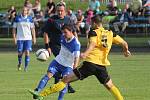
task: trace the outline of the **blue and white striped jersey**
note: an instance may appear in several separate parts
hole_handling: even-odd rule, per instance
[[[18,15],[15,19],[13,26],[13,28],[16,28],[17,30],[17,40],[32,40],[32,36],[31,29],[34,28],[34,24],[31,16],[25,16],[23,17],[22,15]]]
[[[74,64],[75,58],[75,57],[79,57],[80,55],[80,46],[81,48],[80,43],[76,37],[74,37],[70,40],[68,42],[62,34],[61,41],[61,49],[59,53],[60,54],[56,56],[55,60],[60,64],[66,67],[71,67],[72,69]]]

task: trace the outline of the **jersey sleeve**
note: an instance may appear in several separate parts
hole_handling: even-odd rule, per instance
[[[115,44],[119,44],[123,42],[124,41],[119,35],[115,35],[113,38],[113,43]]]
[[[96,44],[97,40],[97,35],[95,31],[91,30],[88,35],[90,42],[95,42]]]
[[[75,47],[74,53],[74,57],[79,57],[80,55],[80,50],[81,46],[80,43],[77,43]]]
[[[33,28],[35,28],[34,23],[32,17],[30,17],[30,26],[31,30]]]

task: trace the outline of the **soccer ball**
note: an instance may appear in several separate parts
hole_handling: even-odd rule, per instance
[[[36,54],[37,60],[44,61],[48,60],[49,56],[49,52],[45,49],[40,49],[36,51]]]

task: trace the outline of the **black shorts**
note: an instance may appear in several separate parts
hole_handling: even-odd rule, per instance
[[[101,84],[106,84],[110,79],[110,78],[107,71],[105,66],[98,65],[93,63],[84,61],[82,66],[78,69],[75,69],[73,70],[76,76],[81,80],[84,80],[82,79],[89,77],[87,76],[95,75]]]

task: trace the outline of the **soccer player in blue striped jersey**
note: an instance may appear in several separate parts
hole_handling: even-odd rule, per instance
[[[13,26],[13,35],[14,43],[17,44],[18,54],[18,70],[21,70],[22,58],[24,52],[25,54],[25,58],[24,71],[27,71],[27,69],[30,59],[29,54],[32,49],[32,40],[34,44],[36,43],[36,39],[35,32],[34,24],[31,16],[28,16],[28,10],[29,12],[28,8],[24,7],[22,13],[20,15],[16,16]]]
[[[72,26],[73,26],[73,32],[76,37],[77,35],[75,27],[75,23],[73,22],[74,21],[69,18],[71,17],[66,16],[66,7],[63,3],[59,2],[56,6],[56,14],[50,17],[46,23],[45,24],[43,28],[43,34],[44,32],[43,36],[44,38],[45,48],[49,51],[50,55],[52,52],[55,57],[59,54],[59,53],[61,46],[60,38],[62,34],[61,29],[61,28],[64,24],[68,24]],[[68,93],[74,93],[75,91],[69,83],[68,84]],[[60,73],[57,73],[57,75],[55,75],[55,83],[59,82],[59,81],[61,77]],[[59,93],[59,98],[62,97],[63,97],[64,93],[62,92]]]
[[[35,92],[37,92],[37,93],[41,91],[46,85],[49,80],[54,76],[55,76],[56,73],[61,73],[63,77],[64,76],[69,75],[67,74],[72,73],[73,69],[74,69],[78,66],[80,53],[80,44],[78,40],[73,34],[72,29],[70,25],[64,25],[62,28],[62,33],[63,33],[61,37],[61,48],[59,53],[56,57],[50,64],[48,68],[47,73],[41,80],[38,85]],[[62,91],[66,92],[66,88],[65,87]],[[63,98],[58,98],[58,100],[63,100]],[[34,91],[28,91],[31,93]]]

